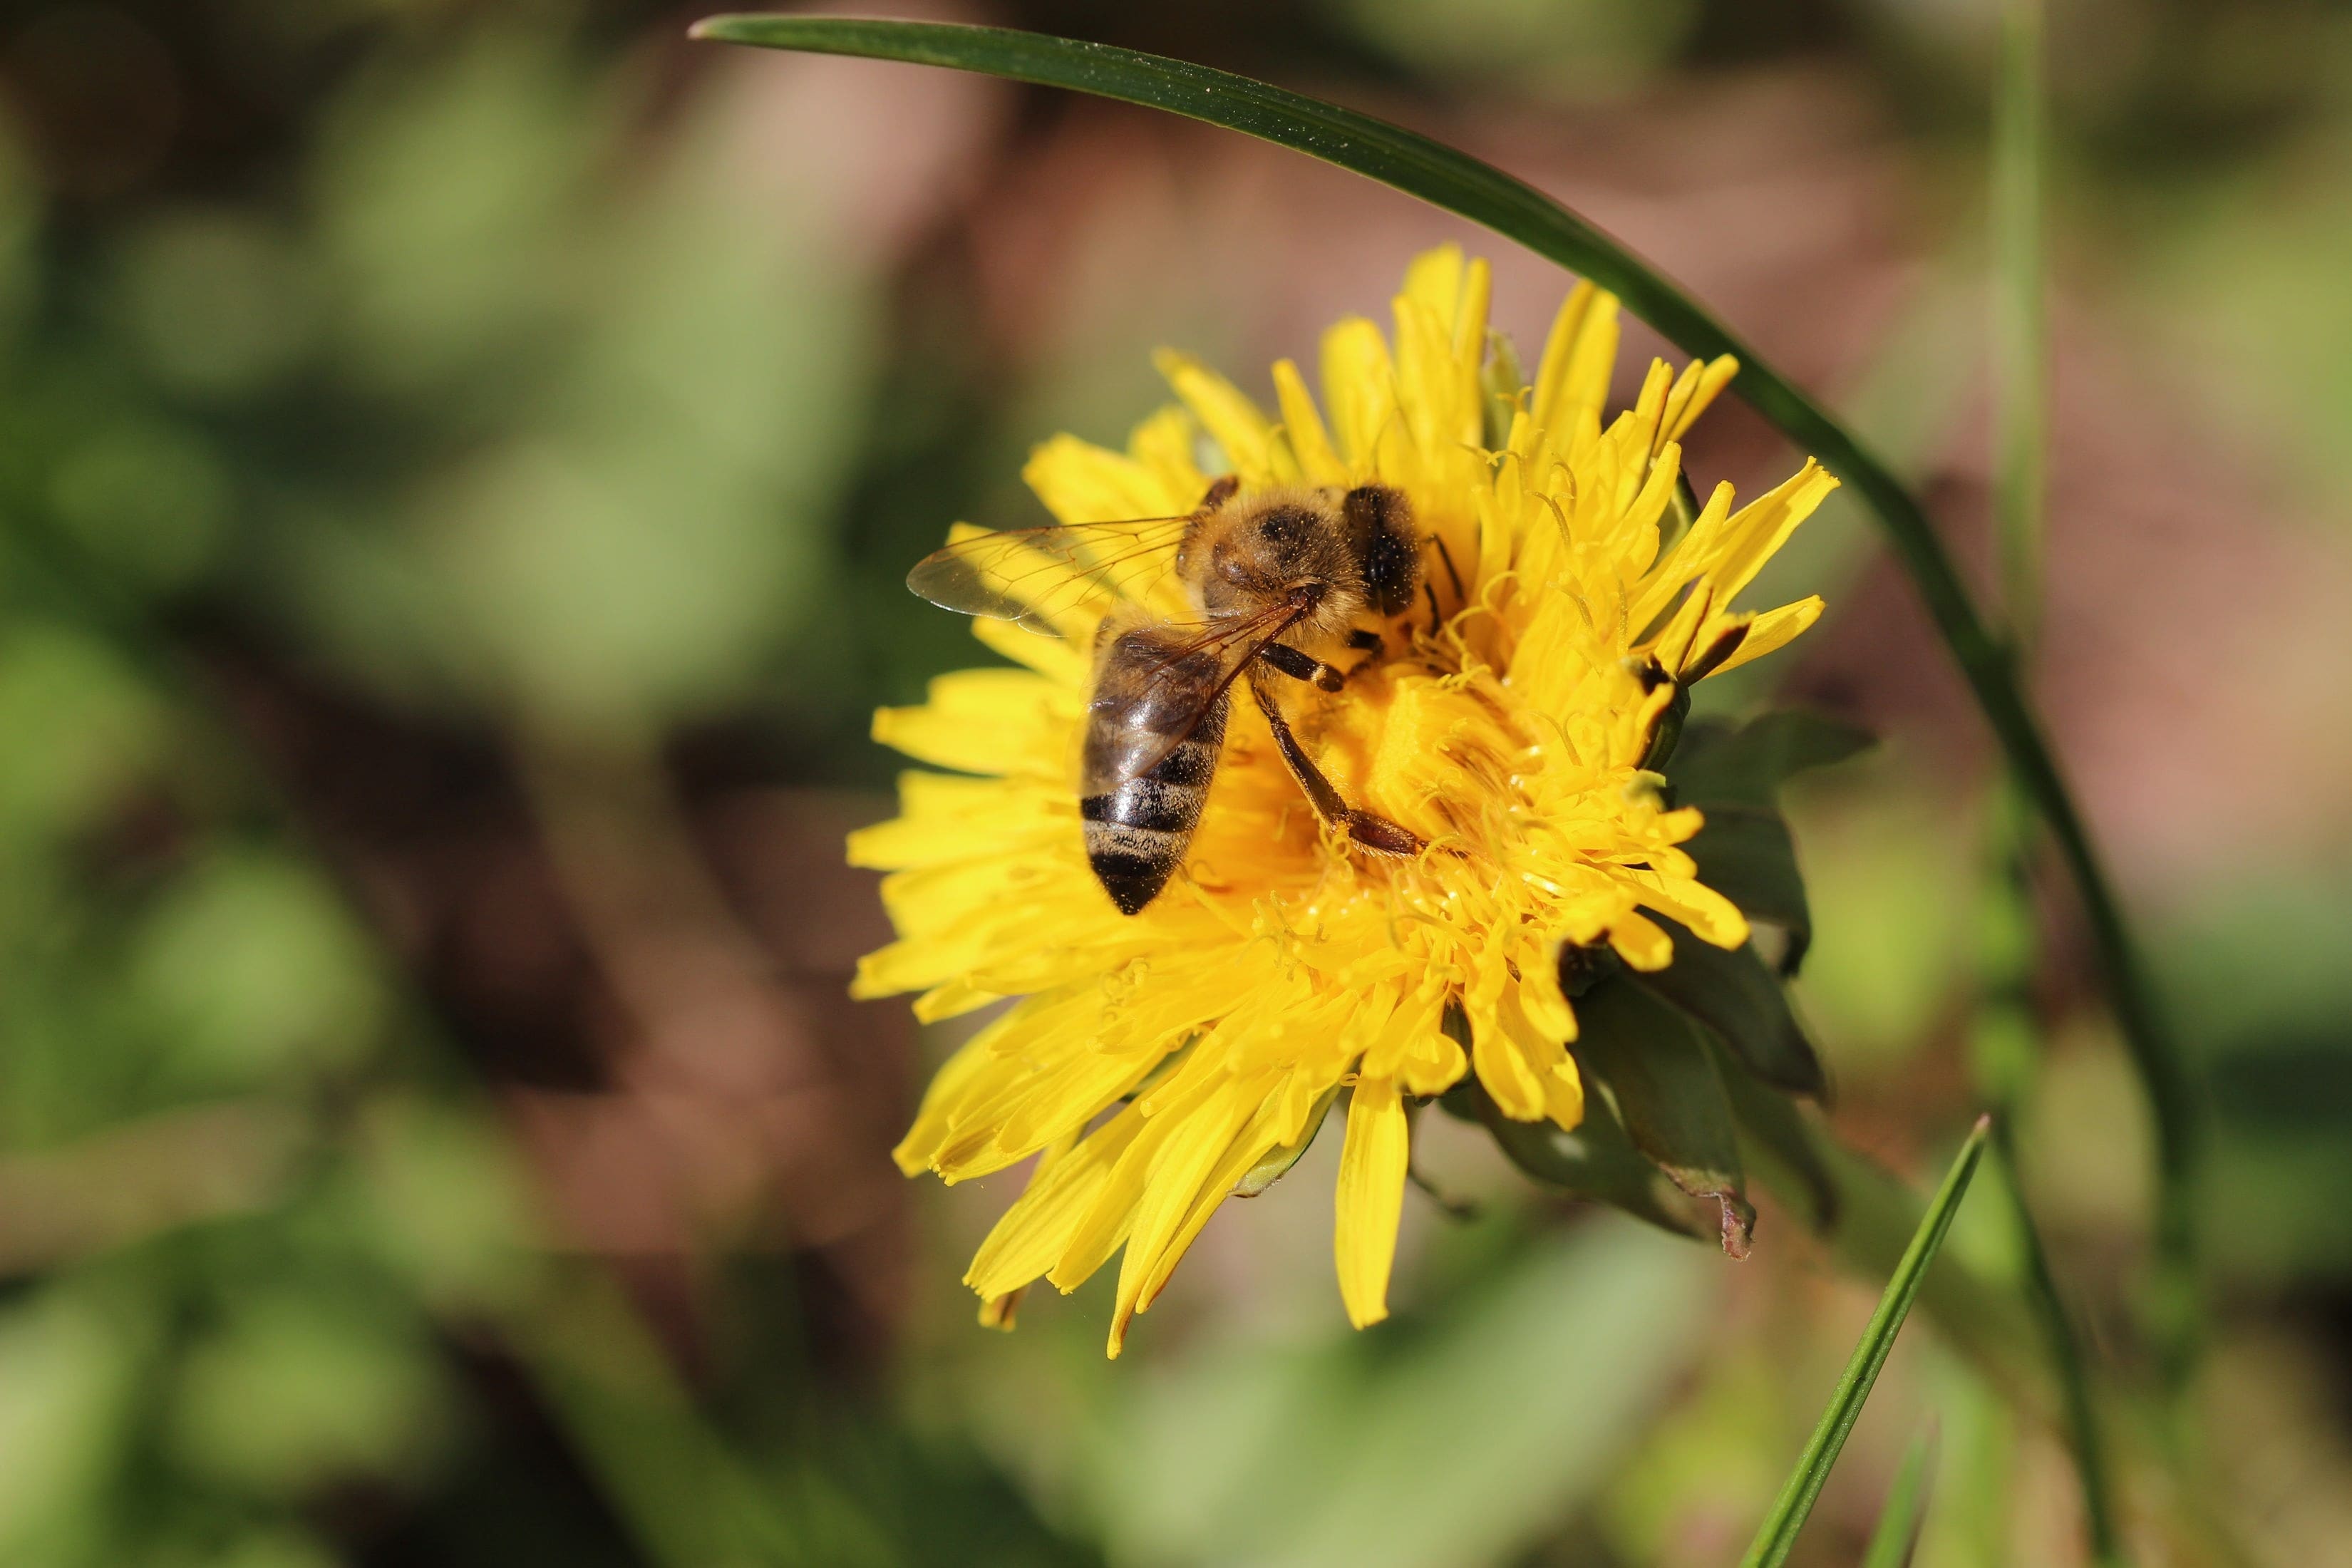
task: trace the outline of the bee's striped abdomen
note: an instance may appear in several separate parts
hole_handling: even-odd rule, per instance
[[[1080,803],[1085,845],[1091,868],[1121,912],[1137,914],[1160,892],[1175,872],[1200,819],[1217,764],[1229,704],[1213,659],[1168,659],[1162,636],[1142,629],[1118,637],[1102,655],[1086,736]],[[1184,736],[1149,769],[1137,773],[1131,763],[1160,751],[1171,732]]]
[[[1222,692],[1190,736],[1148,773],[1115,783],[1107,792],[1083,795],[1080,805],[1089,866],[1123,913],[1136,914],[1160,893],[1180,865],[1204,806],[1224,728],[1228,700]]]

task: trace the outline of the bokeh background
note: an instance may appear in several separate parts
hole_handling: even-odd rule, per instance
[[[1713,1565],[1731,1562],[1786,1469],[1876,1294],[1771,1209],[1748,1264],[1534,1196],[1480,1143],[1428,1117],[1423,1165],[1474,1217],[1410,1197],[1395,1321],[1350,1335],[1329,1278],[1329,1147],[1257,1202],[1228,1205],[1117,1364],[1102,1361],[1103,1292],[1031,1301],[1013,1337],[983,1332],[956,1277],[1013,1181],[906,1184],[886,1157],[944,1039],[844,989],[854,957],[885,939],[871,879],[839,865],[843,832],[887,813],[894,761],[865,740],[868,711],[984,653],[899,582],[951,521],[1042,522],[1015,477],[1027,445],[1060,428],[1114,441],[1158,402],[1147,350],[1180,342],[1251,385],[1343,312],[1379,316],[1415,250],[1458,239],[1495,259],[1497,324],[1532,347],[1567,279],[1402,197],[1283,152],[1147,113],[916,68],[728,51],[683,40],[696,7],[626,0],[19,0],[0,9],[0,1562],[29,1568],[818,1564]],[[2146,1562],[2352,1563],[2352,14],[2315,0],[2057,0],[2051,22],[2055,477],[2040,695],[2178,1010],[2215,1140],[2203,1194],[2217,1316],[2195,1387],[2194,1480],[2137,1480]],[[1433,132],[1534,179],[1659,261],[1896,458],[1969,561],[1988,563],[1987,130],[1996,21],[1990,0],[1015,0],[969,10],[921,14],[1066,31],[1261,74]],[[1989,900],[1985,733],[1859,510],[1833,506],[1765,584],[1831,597],[1830,619],[1717,703],[1794,697],[1864,719],[1886,742],[1796,802],[1821,934],[1799,989],[1839,1083],[1833,1125],[1901,1172],[1936,1170],[1971,1116],[1982,976],[2016,941]],[[2068,1300],[2127,1387],[2146,1362],[2126,1298],[2146,1249],[2147,1122],[2062,896],[2032,966],[2043,1068],[2021,1138]],[[1928,1568],[2080,1561],[2064,1450],[1915,1321],[1813,1523],[1808,1562],[1850,1563],[1911,1435],[1941,1434]],[[1696,474],[1752,487],[1791,458],[1759,418],[1727,405],[1692,442]],[[1998,1259],[1976,1203],[1954,1245]]]

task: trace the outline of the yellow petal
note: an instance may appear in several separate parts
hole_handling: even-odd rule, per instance
[[[984,1299],[1020,1289],[1045,1274],[1068,1248],[1076,1230],[1142,1125],[1142,1118],[1130,1108],[1059,1157],[1044,1160],[1020,1199],[1004,1214],[984,1239],[964,1279]]]
[[[1718,604],[1728,605],[1795,530],[1838,485],[1837,479],[1809,458],[1798,474],[1741,510],[1727,525],[1719,556],[1707,569],[1716,584]]]
[[[1573,1058],[1570,1058],[1549,1069],[1545,1078],[1546,1110],[1549,1117],[1563,1130],[1572,1131],[1580,1125],[1584,1116],[1585,1099],[1579,1068]]]
[[[1556,959],[1541,959],[1532,964],[1521,964],[1520,1004],[1531,1025],[1545,1037],[1567,1042],[1576,1038],[1577,1026],[1570,1003],[1559,985]]]
[[[1465,264],[1465,254],[1458,245],[1448,243],[1417,254],[1408,264],[1402,291],[1402,297],[1417,301],[1451,328],[1461,292]]]
[[[1681,450],[1676,443],[1664,443],[1641,488],[1613,529],[1621,573],[1629,579],[1636,579],[1649,568],[1656,553],[1661,522],[1673,498],[1680,474]]]
[[[899,777],[900,816],[852,832],[847,837],[847,860],[851,866],[889,870],[1003,853],[1005,846],[1033,844],[1041,837],[1069,832],[1069,813],[1054,792],[1000,778],[966,776],[909,770]]]
[[[1180,1120],[1176,1120],[1135,1211],[1121,1267],[1113,1321],[1107,1343],[1107,1354],[1114,1358],[1119,1353],[1127,1327],[1142,1302],[1145,1285],[1171,1258],[1188,1216],[1201,1199],[1219,1197],[1224,1189],[1214,1182],[1214,1173],[1255,1106],[1250,1085],[1231,1086]]]
[[[1502,1024],[1498,1009],[1470,1007],[1473,1039],[1472,1058],[1482,1084],[1506,1115],[1516,1121],[1530,1121],[1541,1119],[1545,1113],[1545,1092],[1543,1083]]]
[[[851,994],[866,998],[906,990],[923,991],[961,976],[976,986],[1006,994],[1027,994],[1099,973],[1100,964],[1054,956],[1067,950],[1038,950],[1034,938],[1041,924],[1064,932],[1066,940],[1081,945],[1119,932],[1118,914],[1093,883],[1075,846],[1035,857],[977,858],[955,865],[894,874],[883,882],[884,907],[905,937],[860,961]]]
[[[1353,1091],[1335,1198],[1335,1257],[1341,1294],[1351,1323],[1360,1330],[1388,1316],[1386,1295],[1393,1260],[1409,1159],[1409,1133],[1406,1115],[1394,1079],[1360,1079]]]
[[[893,1158],[903,1173],[912,1176],[929,1167],[935,1147],[949,1132],[954,1110],[973,1088],[993,1069],[992,1040],[1019,1026],[1016,1020],[1023,1008],[1015,1008],[971,1039],[944,1063],[924,1093],[915,1122],[893,1152]]]
[[[995,1142],[1014,1158],[1024,1157],[1031,1149],[1064,1137],[1124,1094],[1129,1093],[1160,1065],[1165,1053],[1154,1047],[1138,1051],[1108,1051],[1094,1041],[1095,1027],[1082,1024],[1078,1030],[1087,1043],[1051,1074],[1045,1076],[1024,1105],[1003,1111]]]
[[[1637,879],[1639,901],[1681,922],[1704,940],[1729,951],[1748,942],[1750,931],[1746,917],[1725,897],[1697,881],[1657,876]]]
[[[1454,353],[1471,384],[1476,387],[1486,361],[1492,289],[1491,265],[1483,258],[1471,259],[1464,271],[1453,321]]]
[[[1713,673],[1719,674],[1783,647],[1816,622],[1825,607],[1822,600],[1816,595],[1756,616],[1741,646]]]
[[[971,626],[976,638],[992,650],[1065,687],[1083,688],[1090,678],[1092,661],[1084,637],[1051,637],[1031,631],[1013,622],[978,616]]]
[[[872,727],[873,739],[919,760],[974,773],[1003,773],[1059,752],[1077,715],[1077,700],[1068,689],[1024,669],[983,668],[950,672],[930,681],[928,702],[919,707],[877,710]]]
[[[1184,1129],[1188,1116],[1223,1085],[1223,1078],[1206,1072],[1187,1077],[1180,1068],[1181,1092],[1161,1101],[1158,1112],[1149,1114],[1142,1100],[1129,1105],[1119,1116],[1135,1115],[1140,1125],[1093,1202],[1072,1230],[1066,1247],[1046,1277],[1066,1295],[1085,1281],[1129,1237],[1139,1207],[1155,1178],[1160,1153],[1171,1138]]]
[[[1612,945],[1629,966],[1638,971],[1654,972],[1668,967],[1672,961],[1672,942],[1664,930],[1637,912],[1626,911],[1612,925],[1609,935]]]
[[[1634,407],[1622,416],[1610,433],[1619,451],[1617,494],[1612,499],[1619,507],[1629,507],[1638,488],[1646,480],[1652,461],[1664,441],[1663,422],[1673,377],[1664,361],[1653,359]]]
[[[1391,1005],[1362,1054],[1361,1070],[1369,1076],[1394,1077],[1421,1037],[1439,1031],[1444,995],[1440,987],[1429,986]]]
[[[1298,477],[1296,472],[1284,473],[1277,462],[1274,426],[1255,403],[1225,379],[1190,356],[1163,348],[1154,353],[1155,365],[1208,434],[1216,441],[1245,485],[1260,486]]]
[[[1022,473],[1024,481],[1058,521],[1070,524],[1176,515],[1189,510],[1199,497],[1172,495],[1160,476],[1132,458],[1063,434],[1035,447]]]
[[[1693,579],[1700,574],[1715,557],[1723,530],[1729,521],[1736,491],[1729,483],[1717,483],[1691,527],[1668,552],[1658,559],[1643,580],[1630,606],[1629,623],[1637,635],[1644,633]]]
[[[1170,515],[1188,510],[1197,506],[1210,481],[1197,464],[1198,427],[1189,411],[1179,405],[1167,405],[1141,421],[1130,431],[1127,454],[1156,478],[1170,504]]]
[[[1006,994],[974,987],[965,981],[956,980],[935,986],[918,996],[911,1008],[919,1022],[931,1024],[962,1016],[1008,999]]]
[[[1466,377],[1453,348],[1453,302],[1449,300],[1442,313],[1411,294],[1394,300],[1396,372],[1399,405],[1412,436],[1424,456],[1438,459],[1466,443],[1475,445],[1483,430],[1475,374]]]
[[[1708,363],[1693,362],[1685,371],[1668,401],[1665,421],[1665,434],[1668,439],[1679,440],[1737,375],[1739,366],[1735,356],[1724,354]]]
[[[1315,404],[1294,362],[1285,359],[1276,363],[1273,372],[1279,408],[1289,443],[1306,479],[1314,484],[1345,483],[1351,476],[1335,449]]]
[[[1583,280],[1570,291],[1552,324],[1535,383],[1532,412],[1535,425],[1564,435],[1577,413],[1597,414],[1605,401],[1617,354],[1619,331],[1618,303],[1615,297]]]
[[[1397,393],[1394,365],[1378,326],[1358,316],[1343,320],[1324,333],[1320,370],[1324,404],[1339,455],[1353,473],[1370,472],[1384,431],[1396,421]]]
[[[1277,1129],[1280,1117],[1274,1100],[1269,1100],[1234,1142],[1208,1177],[1184,1220],[1148,1275],[1139,1292],[1135,1310],[1142,1313],[1154,1303],[1193,1239],[1252,1168],[1289,1140]],[[1310,1101],[1321,1092],[1314,1085],[1301,1086]]]

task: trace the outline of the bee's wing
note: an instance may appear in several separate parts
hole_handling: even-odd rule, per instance
[[[1014,621],[1031,631],[1061,637],[1068,615],[1093,601],[1142,600],[1156,583],[1172,572],[1176,547],[1192,520],[1187,516],[1066,525],[975,534],[953,542],[920,561],[907,576],[908,589],[933,604],[965,614]]]
[[[1121,778],[1139,777],[1160,764],[1185,740],[1258,653],[1297,622],[1300,613],[1286,604],[1275,604],[1247,616],[1207,624],[1204,627],[1162,628],[1197,634],[1168,647],[1159,667],[1171,668],[1189,660],[1213,659],[1216,674],[1212,681],[1187,683],[1201,695],[1196,709],[1184,716],[1184,722],[1146,740],[1131,732],[1115,767]],[[1151,679],[1151,671],[1145,670],[1141,679]]]

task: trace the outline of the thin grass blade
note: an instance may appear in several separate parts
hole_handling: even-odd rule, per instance
[[[1992,372],[1996,528],[2001,565],[2002,604],[2011,644],[2024,659],[2037,641],[2042,607],[2051,431],[2045,215],[2047,61],[2043,0],[2003,0],[1991,142]],[[2031,1095],[2044,1048],[2032,995],[2038,965],[2032,940],[2034,824],[2012,781],[2002,780],[1991,813],[1996,857],[1990,895],[2014,940],[1988,942],[1982,1037],[1995,1048],[1976,1051],[1979,1089],[2000,1113],[1995,1142],[2029,1289],[2060,1381],[2093,1559],[2105,1568],[2126,1562],[2085,1354],[2071,1321],[2031,1206],[2012,1134],[2019,1109]]]
[[[1894,473],[1840,423],[1658,270],[1599,228],[1528,184],[1431,138],[1362,114],[1244,77],[1171,58],[1033,33],[956,25],[833,16],[737,15],[709,17],[691,30],[699,38],[793,50],[877,58],[975,71],[1162,110],[1256,136],[1351,170],[1483,225],[1605,288],[1684,352],[1706,357],[1730,353],[1741,362],[1735,389],[1795,442],[1850,484],[1873,510],[2035,807],[2047,823],[2082,899],[2121,1028],[2153,1107],[2162,1193],[2158,1232],[2180,1321],[2193,1324],[2194,1266],[2189,1185],[2198,1132],[2188,1078],[2108,879],[2000,638],[1989,629],[1927,517]]]
[[[2045,134],[2042,0],[2004,0],[1993,126],[1991,245],[1995,264],[1992,333],[1995,442],[1995,507],[2001,567],[2002,605],[2012,642],[2021,649],[2032,642],[2040,613],[2050,442],[2043,187]]]
[[[1909,1568],[1917,1545],[1933,1482],[1933,1462],[1937,1447],[1933,1429],[1922,1431],[1906,1454],[1858,1568]]]
[[[1743,1559],[1741,1568],[1777,1568],[1786,1560],[1862,1409],[1976,1171],[1990,1135],[1990,1117],[1982,1117],[1962,1146],[1885,1289],[1878,1305],[1801,1458]]]

